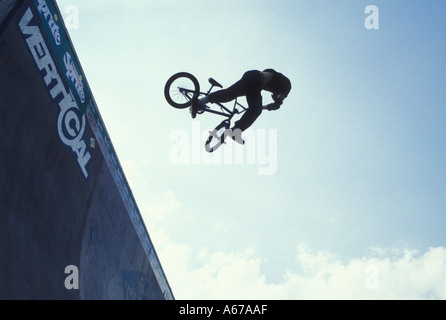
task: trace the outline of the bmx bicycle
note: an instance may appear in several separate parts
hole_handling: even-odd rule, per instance
[[[230,128],[232,118],[236,115],[244,113],[247,109],[235,99],[232,110],[221,103],[217,103],[210,105],[203,106],[198,105],[198,98],[209,95],[214,87],[223,88],[222,85],[212,78],[208,80],[211,86],[207,92],[200,91],[200,85],[196,77],[189,73],[185,72],[179,72],[169,78],[165,85],[164,94],[167,101],[173,108],[182,109],[190,108],[193,119],[198,114],[202,114],[206,112],[222,116],[226,118],[211,132],[205,144],[205,148],[207,152],[211,153],[218,149],[224,143],[228,135],[232,135]]]

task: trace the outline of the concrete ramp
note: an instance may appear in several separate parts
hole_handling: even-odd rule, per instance
[[[173,295],[121,167],[63,22],[58,8],[54,0],[0,0],[0,242],[0,299],[173,299]]]

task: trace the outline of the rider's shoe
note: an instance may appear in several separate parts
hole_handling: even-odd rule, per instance
[[[198,101],[197,97],[193,97],[191,101],[191,105],[190,110],[192,119],[195,119],[198,111],[200,109],[200,105]]]
[[[206,104],[207,103],[209,102],[208,97],[206,97],[199,99],[197,97],[193,97],[191,101],[191,105],[190,110],[192,118],[195,119],[196,115],[202,113],[208,108]]]
[[[242,130],[240,129],[232,128],[226,130],[226,135],[231,137],[234,141],[242,145],[246,144],[245,143],[245,140],[243,139],[241,135],[242,135]]]

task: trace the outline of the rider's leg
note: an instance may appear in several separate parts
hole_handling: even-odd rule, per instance
[[[236,122],[232,130],[240,129],[242,131],[244,131],[250,127],[260,115],[263,109],[262,100],[262,96],[260,91],[256,92],[253,92],[247,95],[246,97],[248,104],[248,108],[239,121]]]
[[[241,119],[234,124],[233,128],[229,129],[228,135],[230,135],[232,139],[241,144],[244,144],[245,142],[242,137],[242,132],[251,126],[260,115],[263,109],[262,104],[262,97],[260,91],[256,93],[251,93],[246,96],[249,106],[247,110],[243,115]]]
[[[211,103],[218,103],[216,102],[222,103],[229,102],[237,98],[237,97],[245,95],[245,88],[246,86],[245,81],[242,77],[242,79],[236,82],[236,83],[229,87],[212,93],[208,96],[208,101]]]
[[[223,103],[231,101],[241,96],[247,95],[251,92],[256,91],[260,91],[262,84],[262,79],[260,71],[253,70],[245,73],[241,79],[231,86],[225,89],[221,90],[211,93],[208,97],[208,102],[213,103],[219,102]]]

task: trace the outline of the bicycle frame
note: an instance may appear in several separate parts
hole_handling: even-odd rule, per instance
[[[220,103],[215,103],[221,110],[222,111],[217,111],[212,109],[208,106],[202,111],[215,114],[226,117],[231,120],[235,114],[240,114],[246,111],[246,109],[244,106],[237,102],[237,98],[234,103],[233,109],[232,111],[230,110],[222,104]],[[239,107],[243,110],[238,110],[237,107]]]

